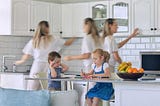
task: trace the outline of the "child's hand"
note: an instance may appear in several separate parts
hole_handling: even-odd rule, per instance
[[[81,77],[85,77],[86,76],[84,72],[81,72],[80,76],[81,74]]]

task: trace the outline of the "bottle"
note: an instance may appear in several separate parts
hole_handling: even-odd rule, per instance
[[[13,72],[16,72],[16,66],[17,65],[13,64]]]

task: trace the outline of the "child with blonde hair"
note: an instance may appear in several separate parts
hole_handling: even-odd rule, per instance
[[[88,73],[86,73],[82,72],[81,75],[83,77],[110,77],[110,72],[108,63],[110,58],[110,54],[108,52],[104,51],[101,49],[96,49],[92,54],[93,62],[91,71]],[[98,106],[99,102],[100,99],[107,100],[109,100],[113,94],[114,90],[112,84],[113,83],[98,83],[100,82],[96,83],[96,85],[87,92],[86,97],[88,106]]]

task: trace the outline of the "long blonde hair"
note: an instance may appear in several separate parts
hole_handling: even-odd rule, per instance
[[[46,21],[43,21],[39,22],[39,23],[34,36],[33,37],[33,42],[32,43],[34,48],[42,48],[40,47],[46,48],[51,41],[53,37],[50,35],[49,36],[49,32],[48,33],[47,28],[49,30],[49,23]]]
[[[110,58],[110,54],[106,51],[105,51],[102,49],[97,49],[93,51],[93,54],[96,53],[99,55],[104,57],[104,62],[107,62],[108,63]]]
[[[112,35],[111,30],[109,27],[109,25],[113,25],[113,24],[116,20],[117,19],[109,18],[107,19],[106,20],[104,26],[103,34],[102,38],[104,39],[106,37],[110,35]]]
[[[91,34],[92,38],[94,39],[95,45],[100,45],[100,38],[98,30],[94,21],[92,18],[86,18],[84,21],[85,26],[86,25],[89,25],[89,29],[90,28],[88,33],[86,34]]]

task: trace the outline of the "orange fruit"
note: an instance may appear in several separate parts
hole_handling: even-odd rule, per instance
[[[144,73],[144,69],[142,68],[141,67],[138,71],[140,72],[138,73]]]
[[[137,68],[133,68],[133,73],[138,73],[138,72]]]
[[[133,69],[132,71],[132,68],[131,68],[127,70],[128,73],[132,73]]]

